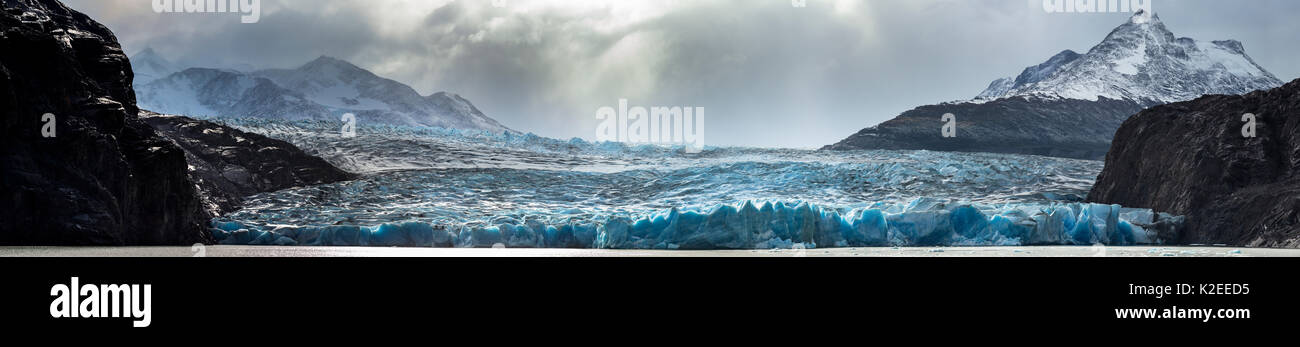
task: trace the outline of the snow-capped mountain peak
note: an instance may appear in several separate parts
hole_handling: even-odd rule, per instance
[[[349,75],[368,74],[373,75],[368,71],[357,66],[349,62],[328,56],[322,55],[316,59],[301,66],[297,70],[310,73],[318,73],[335,76],[342,75]]]
[[[995,98],[1004,94],[1016,87],[1038,82],[1044,79],[1054,73],[1062,67],[1078,59],[1081,55],[1071,50],[1064,50],[1041,64],[1027,68],[1019,75],[1013,78],[1004,78],[996,80],[981,94],[976,98]]]
[[[1134,24],[1145,24],[1153,22],[1160,22],[1158,15],[1153,13],[1149,13],[1143,9],[1139,9],[1130,17],[1130,22]]]
[[[131,57],[138,58],[160,58],[156,51],[151,47],[147,47],[139,52]]]
[[[977,96],[976,101],[1018,96],[1033,96],[1089,100],[1107,99],[1128,100],[1149,105],[1187,100],[1208,94],[1238,94],[1280,86],[1282,82],[1254,62],[1245,52],[1241,43],[1233,40],[1207,42],[1177,37],[1168,29],[1157,14],[1140,10],[1110,33],[1104,40],[1082,55],[1075,57],[1064,52],[1037,66],[1028,68],[1019,77],[999,79]]]
[[[144,108],[163,113],[199,115],[191,113],[197,110],[210,115],[228,115],[296,119],[323,119],[338,120],[345,112],[356,115],[359,122],[385,124],[485,130],[498,132],[510,130],[477,110],[468,100],[452,94],[438,93],[425,97],[409,86],[380,76],[344,60],[323,56],[294,69],[270,69],[247,73],[226,69],[219,74],[208,71],[185,71],[137,88],[137,97]]]
[[[129,58],[134,74],[134,85],[140,85],[151,82],[182,70],[172,62],[160,55],[151,46],[144,49]]]
[[[491,118],[487,117],[468,100],[456,94],[444,92],[438,92],[425,97],[426,100],[444,113],[456,114],[473,115],[465,120],[472,123],[475,127],[492,129],[497,128],[505,128],[500,124]]]

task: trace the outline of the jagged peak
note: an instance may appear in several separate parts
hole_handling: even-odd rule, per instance
[[[130,60],[145,61],[151,61],[165,63],[170,63],[170,61],[151,47],[147,46],[147,47],[133,55],[129,56]]]
[[[465,100],[459,95],[454,93],[450,93],[445,91],[441,91],[432,94],[426,97],[430,99],[440,99]]]
[[[311,62],[309,62],[309,64],[316,63],[333,63],[342,62],[342,60],[326,55],[320,55],[319,57],[315,59]]]
[[[144,49],[136,53],[135,56],[156,56],[158,55],[154,49],[150,46],[146,46]]]
[[[309,71],[325,67],[334,67],[346,70],[354,70],[365,71],[365,70],[347,61],[329,56],[325,55],[322,55],[317,58],[303,65],[299,70]]]
[[[1254,62],[1246,55],[1240,42],[1232,40],[1213,41],[1214,51],[1222,50],[1222,54],[1204,50],[1209,42],[1199,42],[1190,38],[1176,38],[1153,11],[1138,11],[1133,15],[1133,19],[1118,26],[1102,41],[1078,59],[1084,59],[1082,63],[1070,63],[1068,51],[1057,54],[1045,63],[1030,67],[1014,80],[998,79],[975,98],[990,99],[1015,95],[1050,93],[1069,98],[1095,100],[1099,97],[1167,102],[1178,101],[1205,94],[1236,94],[1282,84],[1274,76]],[[1157,76],[1157,80],[1138,80],[1140,76]],[[1194,76],[1208,74],[1209,79]]]
[[[236,76],[241,74],[241,73],[224,69],[200,67],[190,67],[176,73],[172,76],[185,76],[208,75],[217,75]]]
[[[1130,23],[1137,24],[1154,24],[1161,23],[1159,16],[1153,12],[1149,12],[1144,9],[1140,9],[1134,13],[1129,20]]]
[[[1139,10],[1129,20],[1118,26],[1107,35],[1100,45],[1094,47],[1094,49],[1107,46],[1106,43],[1120,41],[1128,41],[1136,39],[1144,39],[1153,38],[1156,40],[1147,40],[1148,43],[1157,44],[1177,42],[1178,38],[1160,21],[1159,16],[1152,13],[1149,16],[1145,10]]]
[[[1118,32],[1138,30],[1147,31],[1152,30],[1165,32],[1169,31],[1161,20],[1159,16],[1153,12],[1147,12],[1144,10],[1138,10],[1127,21],[1116,28],[1113,32]]]
[[[1048,59],[1048,62],[1067,61],[1075,59],[1082,55],[1070,49],[1067,49],[1060,52]]]
[[[1050,58],[1046,61],[1038,65],[1027,68],[1019,75],[1014,80],[1017,85],[1021,85],[1036,82],[1047,77],[1065,65],[1077,59],[1082,56],[1072,50],[1066,49]]]
[[[1236,40],[1219,40],[1211,42],[1214,44],[1239,54],[1245,54],[1244,47],[1242,43]]]

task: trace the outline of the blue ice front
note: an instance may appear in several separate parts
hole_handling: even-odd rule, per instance
[[[674,208],[637,219],[617,216],[604,217],[598,222],[581,221],[561,224],[508,220],[497,225],[450,227],[420,222],[378,225],[371,227],[347,226],[303,227],[279,226],[270,230],[229,221],[214,223],[213,234],[224,244],[255,245],[465,247],[652,249],[758,249],[807,247],[1049,245],[1118,245],[1161,244],[1174,235],[1156,230],[1176,230],[1183,218],[1139,209],[1124,209],[1117,205],[1066,203],[1041,206],[1009,205],[994,208],[965,204],[950,204],[919,198],[908,205],[885,205],[854,210],[845,214],[806,203],[763,202],[716,206],[705,211],[684,211]]]

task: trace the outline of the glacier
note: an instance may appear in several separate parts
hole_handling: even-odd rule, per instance
[[[693,154],[680,147],[550,139],[538,135],[393,125],[362,125],[356,137],[342,137],[335,122],[224,118],[211,120],[290,142],[343,168],[363,175],[358,180],[282,190],[248,197],[244,209],[213,219],[211,231],[221,244],[259,245],[655,249],[744,249],[909,246],[1159,244],[1175,239],[1183,221],[1181,217],[1112,205],[1089,204],[1082,201],[1103,164],[1096,161],[1004,154],[909,151],[824,151],[723,147],[710,147]]]
[[[491,224],[450,229],[444,225],[419,222],[387,223],[371,226],[284,226],[258,227],[232,221],[216,222],[212,231],[221,244],[250,245],[456,247],[651,249],[691,249],[695,250],[791,248],[901,246],[1059,245],[1121,245],[1162,244],[1169,235],[1159,230],[1176,230],[1183,222],[1182,218],[1140,209],[1125,209],[1117,205],[1073,203],[1044,206],[1006,206],[991,209],[965,204],[949,205],[920,199],[904,206],[894,205],[852,211],[842,215],[839,211],[805,203],[764,202],[758,205],[749,200],[739,205],[720,205],[704,211],[684,211],[674,208],[635,219],[617,216],[552,224],[540,219],[500,219]]]

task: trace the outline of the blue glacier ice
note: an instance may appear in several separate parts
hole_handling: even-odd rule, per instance
[[[783,149],[708,147],[701,153],[689,153],[681,147],[557,140],[529,134],[482,132],[399,126],[358,126],[356,138],[339,137],[337,124],[318,121],[279,121],[252,119],[216,119],[231,126],[285,140],[363,177],[353,181],[290,189],[248,197],[245,209],[214,219],[211,232],[224,244],[339,246],[488,247],[647,249],[743,249],[908,246],[1159,244],[1175,238],[1183,219],[1146,210],[1081,202],[1101,168],[1101,162],[1019,155],[914,151],[871,151],[831,152]]]
[[[1124,220],[1121,211],[1137,216],[1154,216],[1146,210],[1124,209],[1117,205],[1066,203],[1038,207],[1008,206],[990,210],[967,204],[928,204],[920,209],[909,205],[898,213],[885,212],[890,208],[859,209],[845,214],[806,203],[765,202],[758,204],[747,201],[738,205],[720,205],[704,211],[684,211],[674,208],[639,218],[607,217],[598,220],[551,224],[531,220],[526,222],[508,221],[493,225],[465,226],[449,230],[446,226],[420,222],[386,223],[371,227],[347,226],[280,226],[270,229],[230,221],[215,223],[214,233],[223,244],[338,246],[478,247],[487,248],[500,244],[513,248],[695,249],[753,249],[788,248],[797,243],[807,248],[828,247],[994,245],[1091,245],[1099,243],[1117,245],[1158,244],[1164,241],[1159,234],[1141,227],[1159,221],[1181,223],[1180,217],[1162,215],[1160,220]]]

